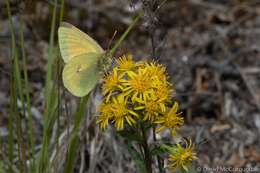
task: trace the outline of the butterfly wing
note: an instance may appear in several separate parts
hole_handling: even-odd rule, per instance
[[[65,65],[62,76],[63,78],[64,86],[74,95],[80,97],[82,97],[88,94],[95,86],[97,82],[100,77],[100,72],[98,64],[98,61],[102,55],[102,54],[95,53],[91,53],[83,54],[75,57],[71,59],[69,63]]]
[[[59,28],[58,31],[58,36],[60,49],[62,57],[65,63],[69,62],[69,61],[75,57],[92,52],[100,54],[104,52],[104,51],[95,40],[77,28],[72,25],[68,23],[63,22]]]

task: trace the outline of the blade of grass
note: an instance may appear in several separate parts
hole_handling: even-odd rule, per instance
[[[50,170],[49,155],[49,145],[52,133],[52,130],[58,115],[57,112],[58,106],[57,99],[52,99],[54,100],[51,100],[50,104],[52,104],[52,109],[50,110],[48,119],[44,119],[46,120],[44,123],[44,131],[43,136],[42,147],[40,152],[40,156],[37,165],[37,173],[43,173],[48,172],[49,168]],[[55,98],[57,98],[57,93],[52,90],[51,95]]]
[[[55,139],[56,153],[59,153],[59,148],[60,148],[59,144],[60,128],[60,116],[62,112],[61,101],[61,88],[62,90],[61,85],[61,65],[62,65],[59,59],[61,58],[58,56],[56,61],[57,69],[56,73],[57,85],[57,91],[58,89],[57,94],[57,123],[56,127],[57,126],[55,134]],[[57,168],[58,167],[52,164],[55,167],[53,168]],[[55,172],[58,172],[58,170],[55,170]]]
[[[54,44],[55,28],[57,16],[56,14],[57,12],[57,0],[55,0],[55,3],[53,9],[52,20],[51,27],[49,44],[48,51],[47,72],[45,84],[45,100],[44,121],[44,126],[43,141],[41,150],[37,165],[37,173],[44,173],[50,169],[49,166],[50,166],[49,159],[49,144],[51,135],[51,131],[56,120],[57,116],[56,112],[57,106],[57,94],[54,90],[55,88],[53,84],[53,74],[54,65],[53,67],[54,58],[56,53],[54,51]],[[50,122],[50,120],[51,119],[54,121]]]
[[[62,94],[61,96],[62,86],[61,82],[62,78],[62,65],[63,65],[61,60],[60,53],[58,57],[57,55],[56,64],[57,67],[56,74],[58,93],[58,109],[57,126],[55,140],[56,150],[56,154],[58,154],[60,150],[59,138],[60,134],[60,116],[62,112],[61,102]],[[64,0],[61,0],[60,13],[59,23],[61,23],[63,19],[64,9]],[[58,172],[58,166],[54,165],[54,163],[52,163],[53,168],[54,166],[54,171],[57,172]]]
[[[24,23],[22,15],[20,18],[20,42],[22,53],[23,74],[24,76],[24,90],[26,102],[27,107],[28,121],[28,132],[29,144],[30,152],[29,156],[30,164],[30,172],[35,172],[35,153],[34,149],[35,149],[34,141],[33,128],[31,108],[31,101],[29,93],[29,88],[27,64],[27,57],[25,52],[24,41]]]
[[[12,108],[11,114],[13,114],[16,119],[16,123],[17,131],[16,129],[18,148],[18,155],[20,166],[20,170],[22,173],[26,171],[26,158],[25,151],[26,149],[22,139],[21,132],[22,134],[21,121],[20,116],[18,112],[18,107],[17,103],[18,99],[18,95],[19,93],[20,100],[21,98],[23,114],[25,114],[25,106],[24,99],[22,91],[22,81],[20,71],[18,56],[16,45],[15,34],[13,25],[12,21],[12,17],[10,7],[9,1],[8,0],[6,1],[7,11],[8,15],[9,27],[11,34],[11,38],[12,44],[11,48],[12,64],[12,68],[11,77],[12,75],[11,84],[11,99],[12,97],[11,106],[11,110]],[[18,88],[18,93],[16,92],[16,88]],[[12,128],[12,125],[10,125],[10,128]]]
[[[22,126],[22,122],[20,113],[18,113],[18,107],[17,103],[16,104],[17,106],[16,114],[15,119],[16,117],[16,130],[18,146],[18,153],[20,156],[21,172],[25,172],[26,170],[26,153],[25,155],[26,150],[22,135],[23,131]],[[20,68],[19,63],[17,49],[15,48],[14,70],[14,83],[16,87],[17,85],[18,90],[18,94],[20,99],[22,103],[22,114],[25,115],[25,109],[26,111],[25,105],[23,93],[22,86],[22,81],[20,72]],[[12,27],[12,35],[14,35],[14,31]],[[16,95],[16,102],[17,102],[18,102],[18,98]],[[16,88],[15,89],[16,91]]]
[[[52,96],[51,98],[52,80],[53,76],[53,72],[54,52],[54,43],[55,29],[57,14],[57,0],[55,0],[55,2],[53,10],[52,20],[51,27],[49,44],[48,51],[48,55],[47,70],[47,74],[45,84],[45,102],[46,100],[45,107],[45,111],[44,118],[48,118],[48,114],[50,110],[51,105],[50,103],[53,98]]]
[[[63,20],[64,13],[65,1],[64,0],[61,0],[60,11],[60,20],[59,18],[60,24]]]
[[[24,154],[22,150],[23,146],[22,142],[21,127],[21,119],[19,114],[17,110],[16,113],[16,133],[17,137],[18,151],[18,153],[19,163],[20,161],[19,166],[20,173],[24,173],[26,170],[25,165],[26,167],[25,163],[25,160],[23,160],[23,154]]]
[[[76,154],[79,142],[79,132],[81,123],[84,117],[86,111],[85,106],[87,103],[89,96],[88,94],[87,96],[83,97],[80,101],[80,103],[77,111],[74,117],[75,117],[74,122],[74,127],[72,132],[71,139],[69,145],[68,152],[66,157],[65,172],[66,173],[72,173],[73,169],[73,166],[76,158]]]
[[[14,83],[13,76],[11,73],[10,92],[10,110],[8,118],[8,161],[10,164],[8,166],[8,173],[13,173],[13,170],[12,165],[14,162],[14,144],[13,125],[15,109],[15,100],[16,102],[14,95]]]

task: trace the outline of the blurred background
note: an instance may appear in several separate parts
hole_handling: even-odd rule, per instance
[[[96,39],[104,49],[108,49],[111,38],[117,29],[117,39],[131,22],[133,18],[140,10],[144,9],[145,15],[125,40],[117,52],[117,56],[127,53],[132,53],[135,60],[150,60],[155,59],[166,66],[171,81],[175,88],[175,99],[179,101],[185,120],[185,124],[182,128],[179,136],[191,138],[196,143],[198,155],[197,165],[211,168],[219,166],[225,166],[255,168],[260,172],[260,0],[108,0],[66,0],[64,8],[64,20],[76,26]],[[10,6],[15,33],[19,38],[20,18],[24,19],[24,45],[27,58],[28,75],[31,100],[31,110],[33,118],[33,131],[36,138],[35,150],[39,151],[41,147],[43,128],[44,96],[44,90],[47,67],[47,59],[53,9],[56,1],[48,0],[10,0]],[[93,96],[86,122],[82,128],[82,134],[77,162],[73,172],[109,172],[113,173],[136,172],[136,168],[123,145],[124,141],[115,135],[113,128],[103,132],[99,130],[95,122],[97,116],[95,106],[101,101],[98,88]],[[11,38],[5,1],[0,1],[0,133],[1,141],[0,160],[7,164],[6,154],[8,131],[7,127],[10,103]],[[77,100],[62,87],[63,105],[67,105],[61,109],[60,123],[54,125],[52,141],[55,135],[57,127],[61,135],[60,140],[66,143],[67,139],[66,131],[70,128],[71,117],[76,108]],[[64,160],[62,154],[56,160],[57,172],[62,172]],[[56,52],[58,52],[57,41],[57,32],[55,32],[54,44]],[[170,139],[168,134],[162,134],[161,138]],[[26,116],[21,116],[23,122],[28,121]],[[26,132],[26,127],[22,126],[22,132]],[[64,143],[64,153],[67,147]],[[57,21],[56,30],[59,25]],[[52,150],[56,150],[53,145]],[[58,53],[54,56],[59,57]]]

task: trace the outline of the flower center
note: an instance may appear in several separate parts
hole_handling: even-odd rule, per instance
[[[115,116],[118,117],[122,117],[126,115],[127,115],[128,111],[127,107],[125,105],[119,104],[120,105],[115,105],[115,109],[114,107],[115,112]]]
[[[188,152],[183,152],[181,156],[181,160],[185,162],[186,161],[188,161],[191,155],[190,156],[190,152],[186,151]]]
[[[179,118],[173,115],[167,115],[165,125],[169,127],[171,127],[178,124],[180,120],[178,119]]]
[[[148,101],[146,104],[145,109],[146,107],[147,112],[152,112],[150,113],[155,112],[158,110],[158,103],[157,103],[153,101]]]
[[[133,89],[137,91],[138,92],[142,92],[147,91],[150,87],[150,85],[147,77],[146,79],[144,76],[139,76],[141,77],[138,77],[134,79],[131,80],[130,83]]]

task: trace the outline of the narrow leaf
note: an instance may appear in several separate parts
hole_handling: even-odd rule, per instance
[[[130,142],[128,145],[128,150],[131,156],[131,157],[137,166],[138,166],[139,170],[140,173],[147,173],[145,163],[141,156],[137,151],[132,145]]]

